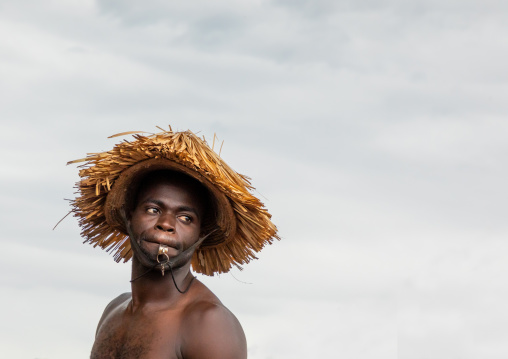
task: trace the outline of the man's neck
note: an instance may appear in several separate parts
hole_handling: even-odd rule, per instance
[[[160,269],[156,268],[143,275],[148,269],[139,262],[134,255],[132,266],[132,273],[131,278],[137,278],[131,283],[132,295],[132,306],[133,312],[140,308],[155,307],[166,307],[174,305],[184,296],[177,288],[173,281],[172,275],[174,276],[174,280],[181,291],[187,288],[192,279],[192,275],[190,272],[190,263],[175,269],[171,272],[170,270],[166,270],[163,277]]]

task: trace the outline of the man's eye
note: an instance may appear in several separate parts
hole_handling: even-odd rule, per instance
[[[189,216],[185,215],[182,215],[178,217],[182,222],[186,223],[190,223],[192,220],[193,219]]]
[[[154,214],[158,214],[159,212],[160,211],[156,208],[152,207],[148,208],[146,210],[147,213]]]

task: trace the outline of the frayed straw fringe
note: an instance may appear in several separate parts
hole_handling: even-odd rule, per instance
[[[111,151],[100,153],[91,153],[85,158],[68,162],[68,164],[85,162],[79,172],[81,179],[76,185],[78,197],[70,203],[82,229],[81,235],[85,238],[85,242],[101,248],[113,253],[115,261],[128,261],[133,255],[127,235],[111,227],[106,221],[105,212],[106,197],[117,179],[124,170],[141,161],[154,158],[168,159],[200,173],[218,188],[230,200],[236,219],[236,233],[233,239],[211,246],[203,246],[196,251],[191,261],[193,269],[197,272],[209,275],[228,272],[233,266],[240,267],[255,258],[255,253],[260,251],[266,244],[271,244],[274,239],[279,239],[275,225],[270,220],[271,216],[258,199],[249,192],[253,189],[249,178],[234,171],[209,147],[205,140],[200,138],[190,131],[175,132],[171,130],[145,136],[141,135],[139,131],[124,132],[110,137],[133,134],[134,141],[124,141],[114,146]]]

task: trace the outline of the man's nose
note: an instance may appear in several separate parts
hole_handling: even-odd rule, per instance
[[[160,215],[155,227],[156,230],[160,230],[168,232],[174,232],[175,230],[175,226],[174,219],[169,214],[165,215]]]

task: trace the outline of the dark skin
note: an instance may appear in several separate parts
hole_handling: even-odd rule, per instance
[[[242,359],[247,358],[247,351],[245,335],[240,324],[236,318],[205,285],[198,280],[191,281],[193,277],[190,271],[190,260],[173,269],[174,278],[180,289],[186,289],[190,282],[189,290],[183,294],[177,291],[169,271],[162,276],[160,269],[156,268],[143,275],[156,261],[160,242],[169,247],[168,256],[172,259],[197,242],[200,237],[202,218],[205,212],[203,202],[198,196],[195,186],[180,180],[158,179],[149,183],[140,189],[136,206],[130,216],[131,240],[136,240],[139,245],[139,250],[134,250],[132,269],[132,278],[142,276],[131,283],[132,293],[124,293],[112,301],[106,308],[100,320],[91,354],[91,359],[174,359],[178,358],[193,359]]]

